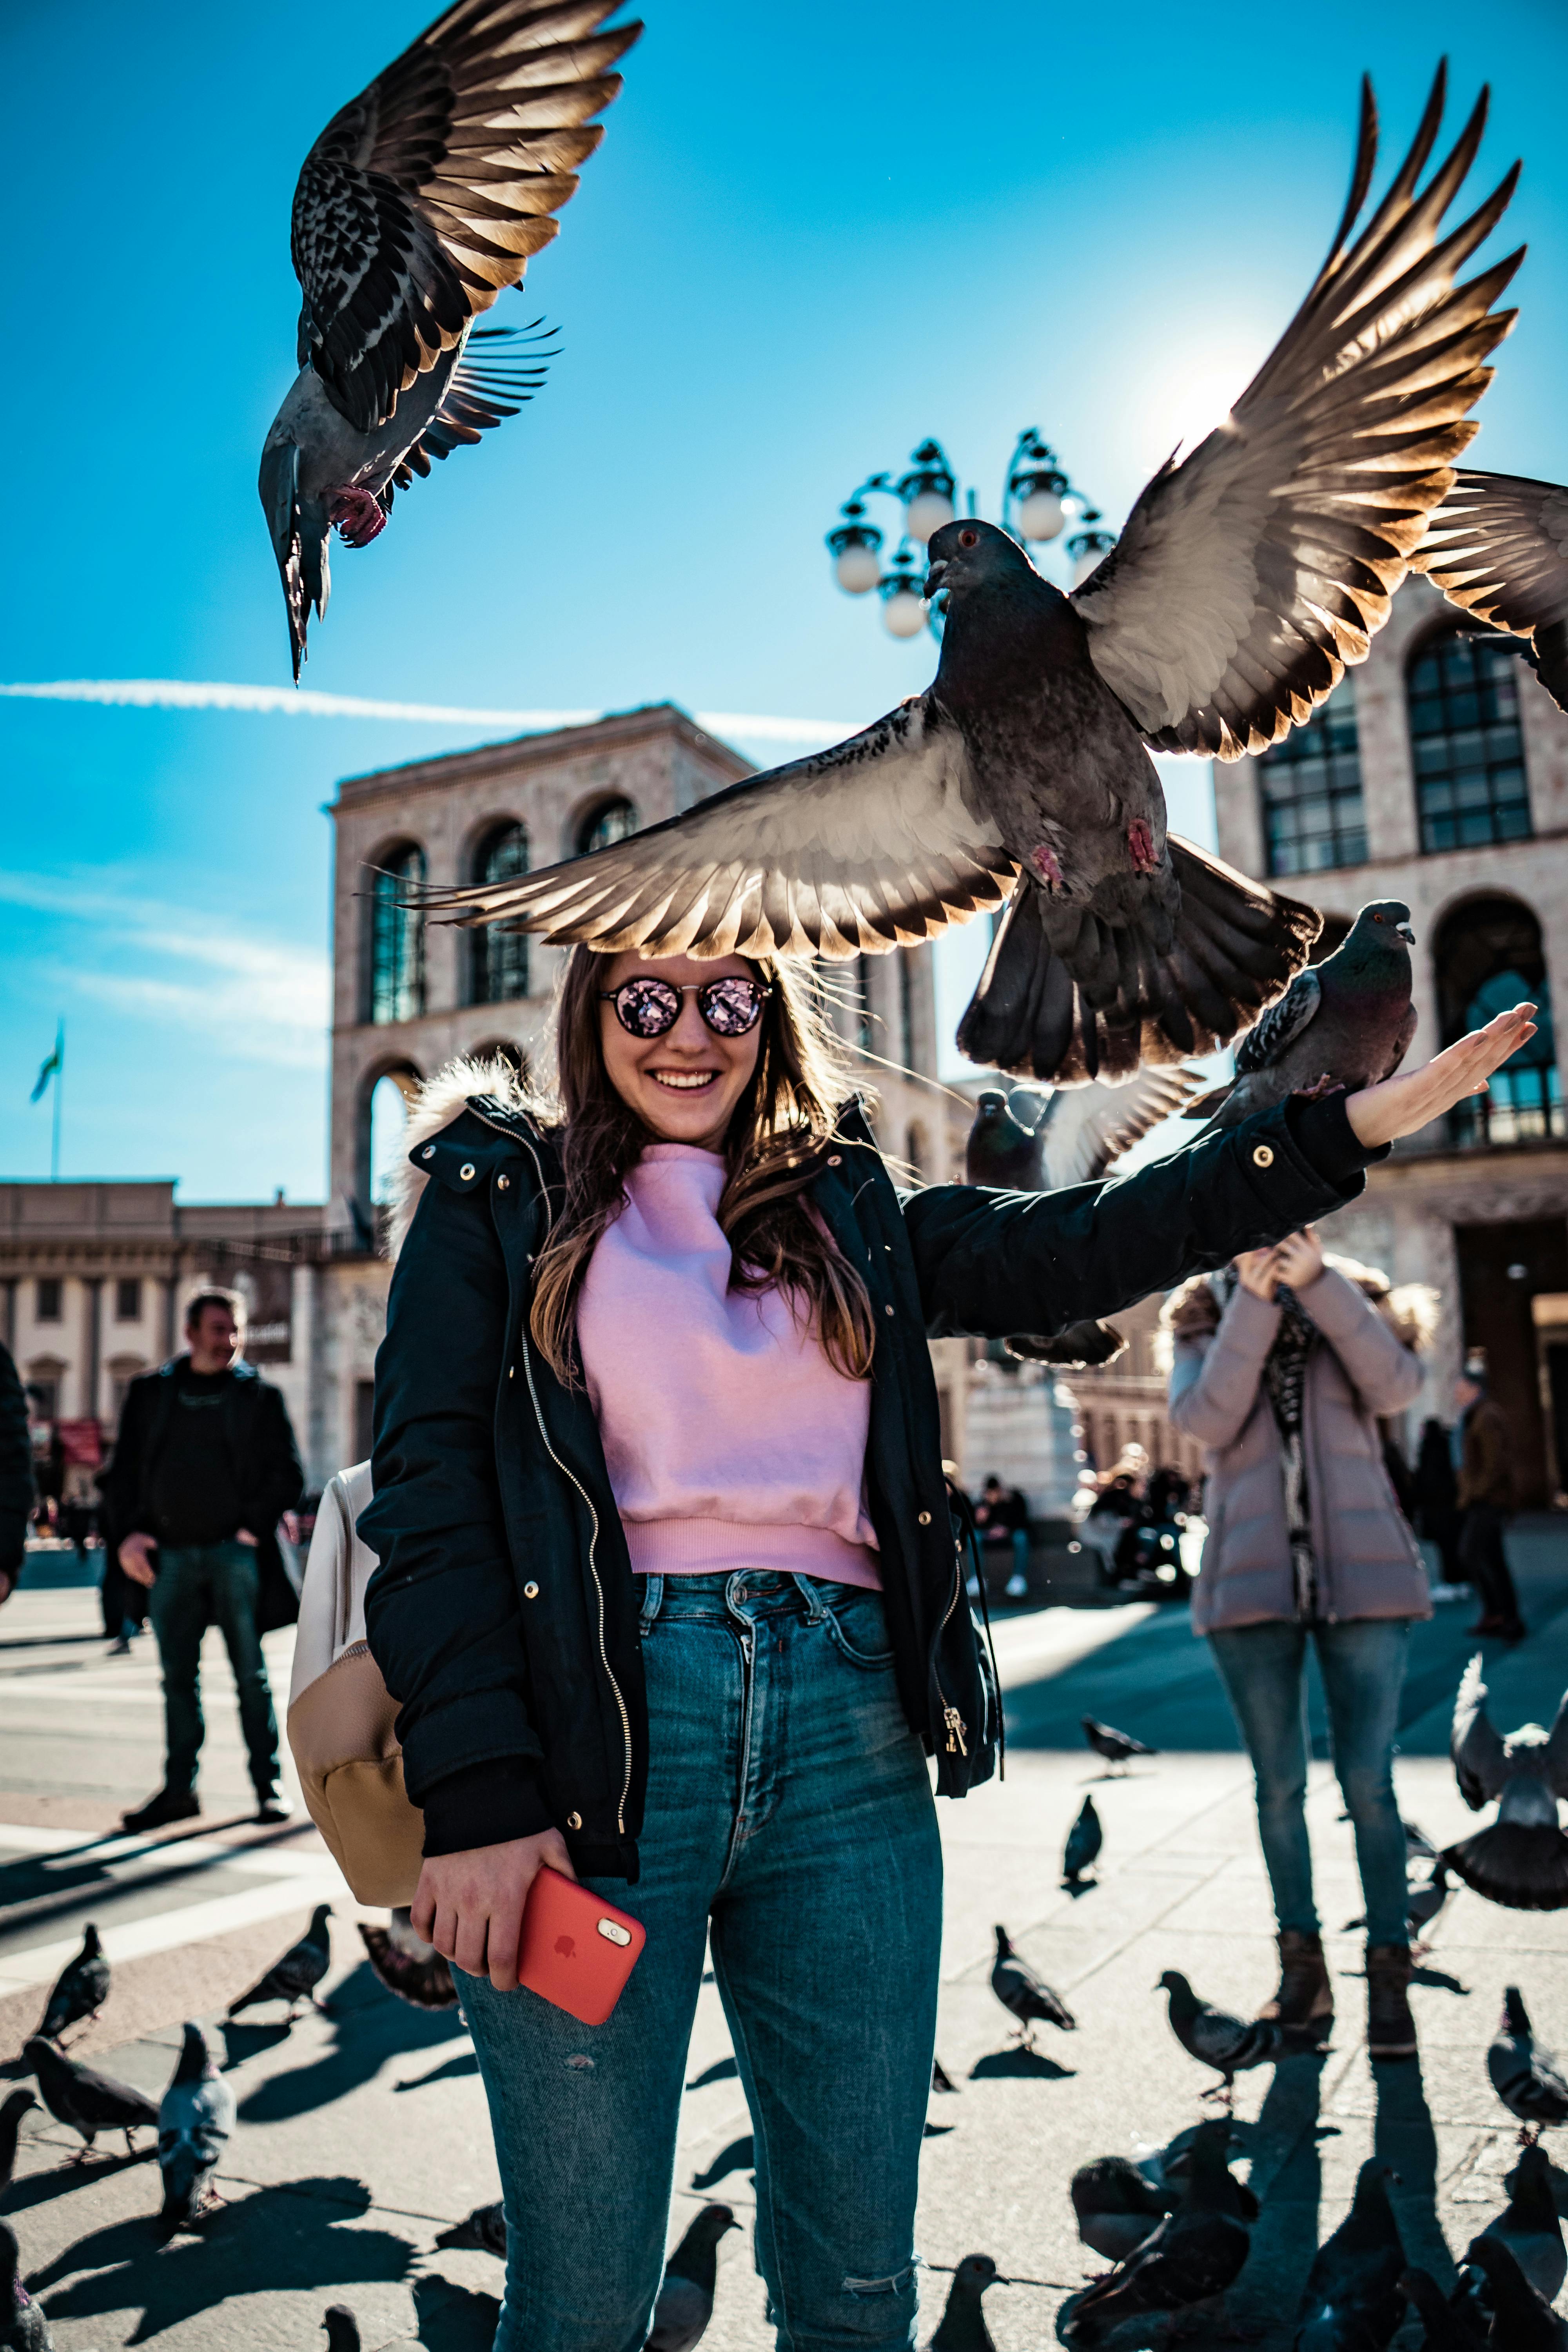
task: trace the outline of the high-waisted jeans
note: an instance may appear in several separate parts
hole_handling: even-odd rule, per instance
[[[495,2352],[639,2352],[664,2262],[682,2084],[707,1941],[754,2129],[757,2254],[781,2352],[904,2352],[915,2340],[913,2216],[933,2052],[942,1871],[927,1765],[898,1701],[879,1595],[792,1574],[743,1570],[647,1580],[642,1616],[651,1761],[637,1883],[586,1882],[645,1923],[647,1943],[609,2021],[590,2029],[526,1990],[498,1994],[485,1978],[461,1983],[489,2102],[508,2220],[508,2273]]]
[[[1215,1631],[1208,1639],[1255,1771],[1259,1835],[1279,1928],[1316,1934],[1320,1928],[1304,1808],[1309,1756],[1305,1666],[1309,1633],[1316,1648],[1328,1708],[1335,1772],[1352,1823],[1370,1944],[1406,1944],[1406,1847],[1392,1780],[1392,1755],[1408,1648],[1408,1620],[1357,1620],[1310,1627],[1287,1620]]]

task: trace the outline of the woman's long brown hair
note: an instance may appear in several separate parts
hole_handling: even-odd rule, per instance
[[[752,1292],[780,1286],[809,1322],[836,1369],[847,1379],[866,1378],[873,1357],[874,1323],[865,1282],[807,1207],[804,1191],[823,1165],[839,1112],[857,1089],[810,973],[787,961],[758,958],[752,968],[773,990],[764,1005],[756,1067],[731,1118],[724,1147],[729,1174],[715,1213],[734,1254],[731,1287]],[[623,1208],[625,1177],[654,1137],[617,1093],[607,1074],[602,1052],[599,992],[608,959],[579,944],[565,960],[556,1010],[558,1110],[554,1124],[564,1167],[564,1201],[536,1264],[531,1328],[535,1344],[558,1378],[568,1385],[581,1385],[575,1330],[577,1299],[592,1251]]]

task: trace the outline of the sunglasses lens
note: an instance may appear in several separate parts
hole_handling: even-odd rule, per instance
[[[667,982],[653,978],[630,980],[614,992],[616,1013],[624,1028],[634,1036],[648,1040],[665,1034],[675,1024],[679,1013],[680,1000],[678,992]]]
[[[761,1013],[762,992],[757,983],[742,977],[723,977],[706,983],[699,995],[700,1008],[709,1027],[717,1034],[734,1037],[745,1034],[754,1025]]]

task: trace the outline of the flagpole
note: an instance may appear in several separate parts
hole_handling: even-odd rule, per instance
[[[59,1177],[61,1112],[61,1100],[63,1090],[63,1055],[64,1024],[63,1018],[58,1021],[57,1037],[57,1066],[54,1076],[51,1163],[51,1183],[58,1183]]]

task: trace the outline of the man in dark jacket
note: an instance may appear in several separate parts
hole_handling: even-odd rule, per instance
[[[149,1609],[163,1665],[166,1736],[165,1784],[149,1801],[123,1816],[127,1832],[143,1831],[197,1815],[196,1770],[205,1729],[199,1691],[200,1648],[206,1624],[216,1620],[222,1631],[234,1675],[259,1822],[281,1822],[291,1810],[279,1786],[278,1730],[261,1647],[258,1617],[265,1550],[276,1552],[275,1524],[300,1499],[303,1474],[282,1396],[241,1360],[244,1307],[235,1294],[209,1289],[192,1299],[184,1323],[189,1353],[131,1382],[104,1492],[125,1576],[150,1589]]]
[[[30,1438],[26,1396],[11,1353],[0,1343],[0,1605],[7,1599],[18,1581],[25,1554],[26,1535],[35,1498]]]
[[[1454,1391],[1458,1413],[1458,1503],[1460,1514],[1458,1553],[1463,1576],[1475,1587],[1483,1612],[1470,1632],[1477,1636],[1492,1636],[1512,1642],[1526,1634],[1503,1543],[1503,1526],[1514,1502],[1510,1443],[1506,1415],[1486,1391],[1487,1365],[1483,1356],[1471,1354]]]

